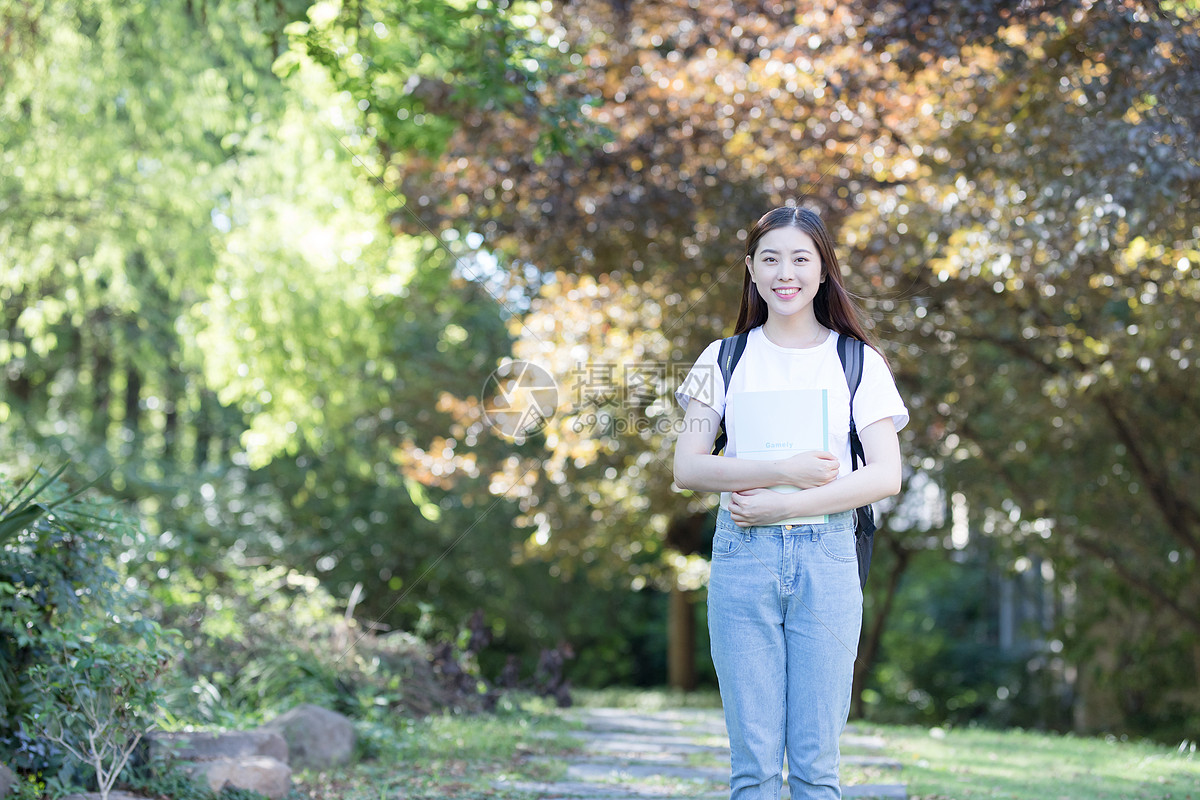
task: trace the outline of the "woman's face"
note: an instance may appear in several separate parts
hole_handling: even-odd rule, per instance
[[[822,264],[816,245],[810,236],[798,228],[791,226],[772,229],[761,237],[753,257],[747,257],[747,265],[752,281],[767,304],[769,314],[791,315],[805,309],[811,310],[814,297],[824,279]]]

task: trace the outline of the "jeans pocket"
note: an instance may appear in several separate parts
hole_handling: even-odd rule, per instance
[[[843,532],[834,532],[826,533],[820,536],[821,547],[827,556],[834,560],[841,562],[852,562],[857,560],[857,554],[854,531],[850,529]]]
[[[718,526],[714,536],[712,554],[714,558],[719,557],[733,555],[741,549],[744,543],[744,536],[740,533],[734,532]]]

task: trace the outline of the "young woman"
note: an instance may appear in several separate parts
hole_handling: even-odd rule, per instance
[[[872,345],[865,348],[863,375],[854,400],[854,417],[867,463],[852,471],[849,446],[850,394],[836,348],[839,334],[870,342],[855,305],[844,286],[832,241],[818,214],[789,206],[770,211],[755,224],[748,238],[742,302],[735,333],[749,332],[747,345],[725,389],[717,363],[720,339],[707,347],[675,395],[685,411],[685,424],[677,442],[674,464],[675,484],[684,489],[722,492],[716,527],[708,595],[710,639],[731,745],[731,800],[779,799],[785,752],[791,798],[839,798],[839,739],[847,720],[862,613],[852,510],[900,491],[901,463],[897,433],[910,418],[884,358]],[[830,451],[809,451],[776,460],[737,458],[738,434],[732,413],[743,393],[784,389],[826,389]],[[710,455],[722,416],[729,436],[723,456]],[[793,518],[827,514],[826,523],[792,524]],[[789,493],[771,489],[782,485],[799,487]]]

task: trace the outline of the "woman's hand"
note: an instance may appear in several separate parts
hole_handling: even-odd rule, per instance
[[[733,522],[742,527],[774,524],[779,520],[787,518],[789,514],[786,507],[787,495],[767,488],[757,488],[748,490],[732,492],[729,509]]]
[[[838,459],[831,453],[824,451],[807,451],[790,457],[779,462],[782,469],[788,479],[787,483],[803,489],[825,485],[838,477],[840,466]]]

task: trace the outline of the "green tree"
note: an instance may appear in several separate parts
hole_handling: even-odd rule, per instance
[[[448,144],[445,156],[400,172],[399,192],[435,198],[424,216],[446,226],[468,219],[501,257],[509,281],[530,297],[530,313],[513,324],[514,356],[546,364],[568,396],[546,433],[546,450],[497,473],[508,479],[533,466],[537,479],[524,496],[522,521],[534,527],[526,549],[530,556],[551,559],[565,573],[584,571],[603,585],[638,588],[653,586],[684,595],[671,605],[677,653],[690,655],[695,615],[687,602],[704,583],[709,499],[673,489],[669,453],[679,415],[671,392],[697,354],[733,322],[740,283],[739,236],[763,210],[799,196],[823,208],[835,224],[854,209],[866,190],[912,178],[914,143],[931,124],[911,111],[933,89],[908,83],[911,94],[892,90],[906,79],[902,69],[864,48],[853,10],[833,3],[800,15],[758,5],[745,9],[677,3],[622,8],[588,2],[547,14],[547,28],[582,52],[583,81],[605,100],[588,117],[613,137],[602,146],[540,161],[524,150],[519,123],[488,117],[468,119]],[[692,681],[680,655],[672,672],[683,685]],[[555,85],[564,94],[577,90],[574,76]],[[854,265],[850,283],[861,287]]]
[[[320,573],[342,599],[364,583],[359,611],[413,625],[430,601],[447,601],[439,624],[454,627],[484,583],[519,602],[507,581],[511,509],[493,500],[476,459],[498,461],[510,452],[506,442],[472,454],[484,423],[457,425],[457,413],[508,348],[500,303],[463,274],[479,268],[464,242],[396,230],[408,203],[377,180],[382,168],[371,125],[385,123],[396,136],[387,158],[439,151],[439,123],[399,85],[366,105],[330,80],[353,74],[368,50],[370,76],[422,75],[416,94],[521,115],[537,97],[539,76],[561,70],[559,50],[541,41],[523,9],[429,3],[404,9],[243,2],[155,4],[4,4],[0,19],[7,68],[3,77],[0,260],[13,266],[0,274],[3,437],[16,462],[37,448],[115,469],[112,488],[145,511],[153,536],[145,576],[161,581],[175,572],[219,572],[222,558],[271,559]],[[533,115],[547,125],[545,152],[565,146],[571,125],[549,124],[568,104]],[[469,549],[453,552],[459,535],[478,521]],[[376,109],[394,101],[382,123]]]
[[[1187,497],[1189,415],[1173,429],[1170,409],[1196,407],[1187,377],[1194,345],[1185,321],[1195,319],[1195,156],[1194,4],[1066,4],[1052,9],[996,2],[920,6],[868,2],[822,6],[794,15],[773,7],[572,5],[571,14],[549,15],[548,29],[581,51],[585,82],[605,100],[589,117],[613,132],[612,142],[568,157],[535,159],[524,149],[520,123],[501,117],[465,117],[438,158],[403,162],[392,183],[403,195],[431,198],[423,224],[462,225],[485,234],[509,280],[533,300],[515,355],[548,360],[563,387],[580,362],[685,364],[732,316],[734,296],[719,279],[740,273],[740,259],[726,247],[758,212],[791,198],[818,205],[846,236],[852,281],[870,287],[870,308],[915,413],[903,442],[914,473],[931,473],[947,494],[959,490],[1014,550],[1045,546],[1045,520],[1052,520],[1050,543],[1069,582],[1126,610],[1145,602],[1171,610],[1188,626],[1194,581],[1194,512]],[[694,559],[633,557],[658,551],[666,531],[689,527],[706,502],[669,491],[668,437],[631,425],[618,433],[611,414],[602,431],[574,431],[570,415],[552,424],[523,506],[535,530],[528,549],[552,557],[567,571],[582,570],[639,585],[650,575],[693,574]],[[944,530],[933,521],[891,533],[897,571]],[[636,400],[617,412],[646,422],[667,413],[669,392],[656,391],[661,404]],[[1164,661],[1181,663],[1191,632],[1175,633]],[[881,610],[889,608],[900,572],[882,582]],[[571,76],[548,89],[569,93],[579,86]],[[1111,560],[1112,572],[1095,575],[1096,556]],[[501,475],[523,473],[511,462]]]
[[[1196,470],[1192,442],[1198,404],[1193,379],[1197,296],[1200,285],[1198,209],[1196,10],[1192,4],[1066,4],[1050,13],[1007,3],[940,5],[881,26],[876,41],[917,74],[947,74],[959,89],[931,110],[949,133],[922,155],[920,183],[872,193],[868,204],[889,220],[887,237],[866,238],[877,222],[862,215],[861,257],[883,276],[904,264],[894,284],[914,299],[915,320],[906,304],[880,304],[881,312],[901,311],[893,322],[916,357],[905,360],[904,380],[939,417],[937,436],[923,445],[942,465],[942,484],[989,512],[983,532],[1006,543],[1010,562],[1030,553],[1050,556],[1061,587],[1075,597],[1065,620],[1069,657],[1080,666],[1081,718],[1088,727],[1126,724],[1162,735],[1184,729],[1199,707],[1187,672],[1198,633],[1200,517],[1189,488]],[[1129,652],[1155,653],[1144,661],[1128,659]]]

